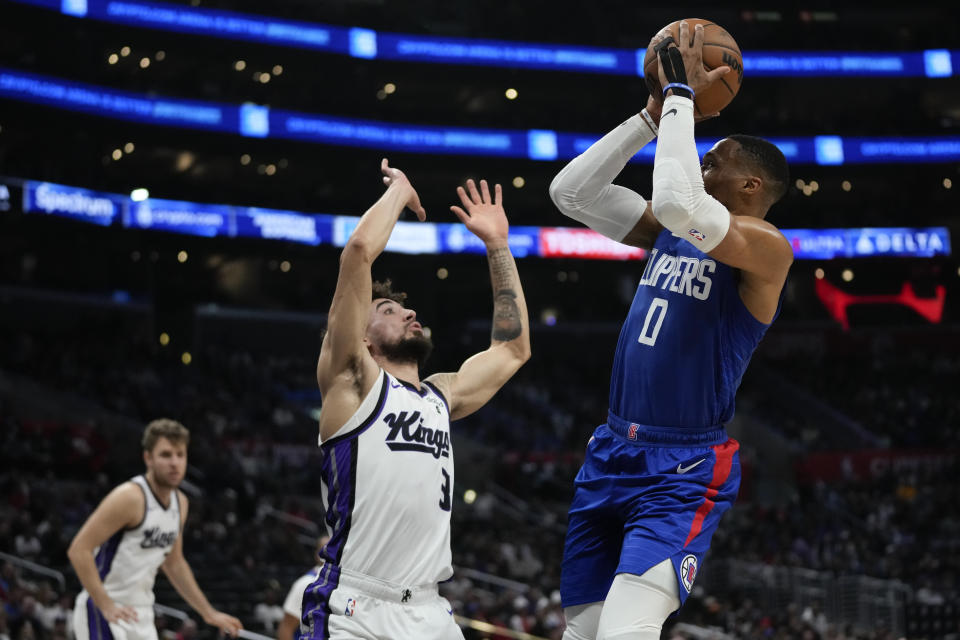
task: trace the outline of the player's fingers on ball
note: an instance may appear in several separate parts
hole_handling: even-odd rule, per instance
[[[707,77],[708,81],[712,82],[728,74],[731,70],[730,66],[723,65],[707,72]]]
[[[491,203],[491,198],[489,188],[487,181],[485,179],[481,179],[480,184],[482,199],[482,203]]]
[[[697,24],[694,29],[693,38],[693,46],[694,50],[698,51],[702,51],[704,36],[705,33],[703,25]]]
[[[689,26],[688,21],[684,20],[680,22],[678,27],[679,35],[679,41],[677,44],[678,48],[685,49],[689,46]]]

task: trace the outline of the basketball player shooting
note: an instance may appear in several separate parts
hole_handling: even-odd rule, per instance
[[[463,207],[450,207],[466,227],[485,243],[493,288],[494,312],[490,347],[466,360],[456,373],[438,373],[421,381],[420,370],[432,346],[413,310],[404,306],[404,295],[394,293],[386,284],[372,283],[371,265],[384,249],[393,228],[405,206],[425,221],[425,212],[409,179],[384,159],[381,165],[386,192],[363,216],[341,253],[339,274],[316,372],[323,400],[319,421],[322,462],[320,478],[330,540],[321,551],[323,566],[302,597],[301,636],[313,640],[399,639],[446,640],[463,637],[448,602],[438,594],[437,583],[452,576],[450,528],[454,475],[449,423],[481,408],[530,357],[529,330],[525,300],[514,261],[508,246],[508,225],[499,184],[492,195],[485,180],[478,186],[471,180],[457,190]]]
[[[721,140],[699,162],[694,137],[694,96],[730,70],[724,66],[708,72],[702,64],[703,29],[697,26],[691,45],[689,24],[682,22],[678,38],[654,38],[665,97],[662,108],[652,96],[645,109],[602,138],[558,173],[550,187],[550,196],[562,212],[614,240],[649,250],[649,258],[618,341],[611,379],[608,421],[595,430],[576,480],[562,564],[561,590],[567,626],[563,640],[659,639],[663,622],[685,602],[718,522],[735,500],[740,480],[738,443],[727,435],[724,426],[734,415],[735,393],[755,347],[778,314],[783,286],[793,257],[788,240],[764,218],[772,205],[784,195],[789,179],[785,157],[773,144],[752,136],[734,135]],[[611,184],[631,157],[658,135],[651,202],[629,189]]]
[[[178,593],[205,621],[235,637],[243,627],[238,619],[213,608],[200,589],[182,552],[182,535],[188,512],[188,499],[178,488],[185,476],[189,431],[177,421],[161,419],[152,421],[146,427],[142,438],[143,458],[148,471],[116,487],[101,503],[76,534],[68,550],[68,556],[83,587],[76,599],[74,611],[74,632],[77,640],[158,640],[153,610],[155,577],[158,567],[162,569]]]

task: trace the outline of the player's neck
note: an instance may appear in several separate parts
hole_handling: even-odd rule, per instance
[[[162,504],[169,505],[171,499],[172,489],[171,487],[159,484],[153,476],[152,472],[148,471],[143,475],[155,496]]]
[[[396,378],[414,385],[419,389],[421,385],[420,386],[419,368],[417,363],[413,361],[405,361],[401,362],[381,357],[374,357],[380,367]]]

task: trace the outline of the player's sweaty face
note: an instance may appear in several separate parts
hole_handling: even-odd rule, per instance
[[[165,438],[159,438],[152,451],[148,453],[147,460],[148,467],[152,470],[155,478],[167,486],[174,487],[178,486],[185,476],[187,460],[187,448],[185,443],[179,442],[175,443]]]

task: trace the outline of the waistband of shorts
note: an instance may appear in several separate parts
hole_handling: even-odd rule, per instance
[[[339,588],[348,587],[356,589],[365,595],[374,597],[383,600],[403,604],[417,604],[435,600],[438,596],[438,587],[436,583],[431,583],[416,585],[403,585],[390,582],[345,569],[341,567],[339,571]]]
[[[629,441],[649,446],[710,446],[726,442],[729,438],[723,425],[715,425],[702,428],[670,427],[647,425],[626,420],[608,411],[607,425],[611,431]]]

